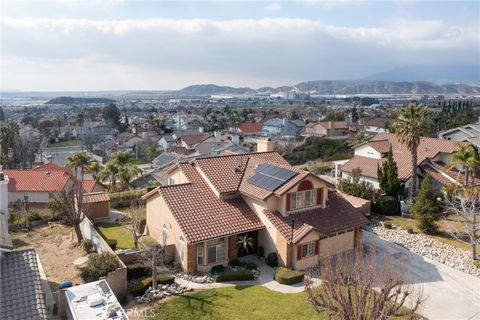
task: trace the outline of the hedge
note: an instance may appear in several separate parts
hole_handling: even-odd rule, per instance
[[[134,296],[138,296],[143,295],[148,288],[152,286],[152,277],[147,277],[136,284],[129,289],[129,293],[133,295]],[[170,284],[174,283],[175,278],[171,276],[167,275],[157,275],[157,284]]]
[[[400,213],[400,204],[398,200],[393,197],[389,196],[383,196],[378,199],[378,200],[373,207],[373,211],[378,214],[385,215],[399,215]]]
[[[218,274],[224,272],[226,270],[225,266],[221,265],[215,265],[217,266],[213,266],[210,271],[213,274]]]
[[[127,279],[131,279],[140,278],[145,276],[149,274],[149,268],[139,263],[135,263],[133,264],[127,265]]]
[[[218,274],[216,280],[217,282],[234,281],[243,281],[254,280],[254,277],[252,272],[247,270],[240,270],[242,271],[223,272]]]
[[[266,264],[271,267],[274,268],[278,266],[278,261],[277,254],[274,252],[273,252],[269,254],[266,259]]]
[[[301,282],[303,281],[304,275],[302,272],[292,270],[287,268],[282,267],[278,267],[276,268],[275,269],[275,274],[274,279],[281,284],[290,285]]]

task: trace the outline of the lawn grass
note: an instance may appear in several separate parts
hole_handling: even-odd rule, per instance
[[[308,303],[305,292],[294,294],[285,294],[270,290],[261,286],[238,286],[198,291],[191,294],[176,297],[149,310],[149,314],[156,315],[151,318],[157,320],[166,319],[170,320],[177,319],[269,319],[273,320],[284,319],[323,319],[325,318],[317,314],[313,308]]]
[[[467,243],[462,242],[455,239],[450,236],[446,233],[447,227],[447,221],[441,220],[436,223],[439,227],[439,234],[435,235],[426,235],[443,243],[448,244],[453,246],[467,251],[471,251],[471,246]],[[415,233],[421,233],[414,219],[405,218],[400,216],[379,216],[379,218],[389,222],[398,226],[403,229],[412,228]],[[480,245],[477,249],[480,250]]]
[[[81,145],[81,140],[69,140],[71,141],[66,141],[54,143],[49,143],[48,146],[49,148],[58,147],[62,147],[77,146]]]
[[[133,236],[129,230],[122,225],[117,223],[97,223],[97,229],[104,239],[113,240],[117,240],[117,249],[128,249],[134,248],[134,243]]]

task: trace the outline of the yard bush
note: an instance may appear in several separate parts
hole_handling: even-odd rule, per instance
[[[213,274],[217,274],[225,271],[226,270],[225,266],[221,265],[217,265],[213,267],[212,267],[210,271]]]
[[[134,296],[138,296],[143,295],[148,288],[152,286],[152,277],[148,277],[140,281],[129,289],[129,293],[133,295]],[[175,278],[171,276],[167,275],[157,275],[157,284],[171,284],[174,282]]]
[[[254,262],[248,262],[247,264],[246,262],[245,268],[248,270],[257,270],[257,268],[258,268],[256,263]]]
[[[253,280],[254,278],[253,274],[251,271],[247,270],[240,270],[242,271],[222,272],[217,275],[216,282],[235,281],[244,281]]]
[[[287,268],[281,267],[277,267],[276,266],[275,271],[274,279],[281,284],[290,285],[301,282],[303,281],[304,275],[302,272],[292,270]]]
[[[379,198],[379,199],[375,204],[373,208],[373,211],[378,214],[385,215],[399,215],[400,213],[400,205],[399,201],[395,198],[391,196],[384,196]]]
[[[135,263],[127,266],[127,277],[130,281],[130,279],[134,279],[144,277],[149,274],[149,268],[139,263]]]
[[[113,251],[115,251],[118,243],[118,241],[114,239],[107,239],[106,241],[109,246],[110,246]]]
[[[83,239],[82,242],[82,246],[84,250],[87,254],[93,252],[94,246],[92,240],[88,239]]]
[[[266,259],[266,264],[271,267],[274,268],[278,266],[278,261],[277,254],[274,252],[273,252],[269,254]]]
[[[240,260],[236,259],[232,260],[229,264],[232,266],[242,266],[242,262]]]
[[[42,218],[40,214],[38,212],[34,211],[28,216],[28,221],[37,221],[42,220]]]
[[[90,255],[86,266],[81,268],[80,269],[80,275],[85,283],[99,280],[100,277],[104,277],[110,272],[114,271],[118,268],[120,264],[115,255],[108,253],[103,253],[99,254],[95,253]]]

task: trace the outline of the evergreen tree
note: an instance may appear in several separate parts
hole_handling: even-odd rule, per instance
[[[387,195],[398,199],[399,194],[400,190],[400,182],[398,178],[398,168],[396,163],[393,158],[392,146],[390,145],[389,151],[387,155],[387,161],[383,163],[383,165],[377,168],[377,174],[381,190]]]
[[[354,105],[351,111],[352,117],[352,122],[355,123],[359,120],[359,115],[357,109],[356,105],[355,107]]]
[[[435,222],[440,219],[440,215],[442,208],[441,204],[437,200],[435,195],[432,189],[432,180],[431,176],[427,174],[425,177],[420,190],[419,195],[412,208],[412,212],[414,216],[418,226],[421,231],[427,234],[432,234],[436,232],[438,228]]]

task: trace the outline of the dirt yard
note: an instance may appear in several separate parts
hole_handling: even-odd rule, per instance
[[[78,258],[86,255],[82,247],[77,245],[75,233],[72,227],[68,227],[60,224],[55,223],[50,226],[43,226],[35,228],[31,231],[27,232],[14,232],[11,234],[15,250],[30,247],[34,247],[36,250],[48,279],[52,290],[55,291],[59,283],[66,281],[71,281],[74,285],[82,283],[82,281],[77,270],[73,265],[73,261]]]

